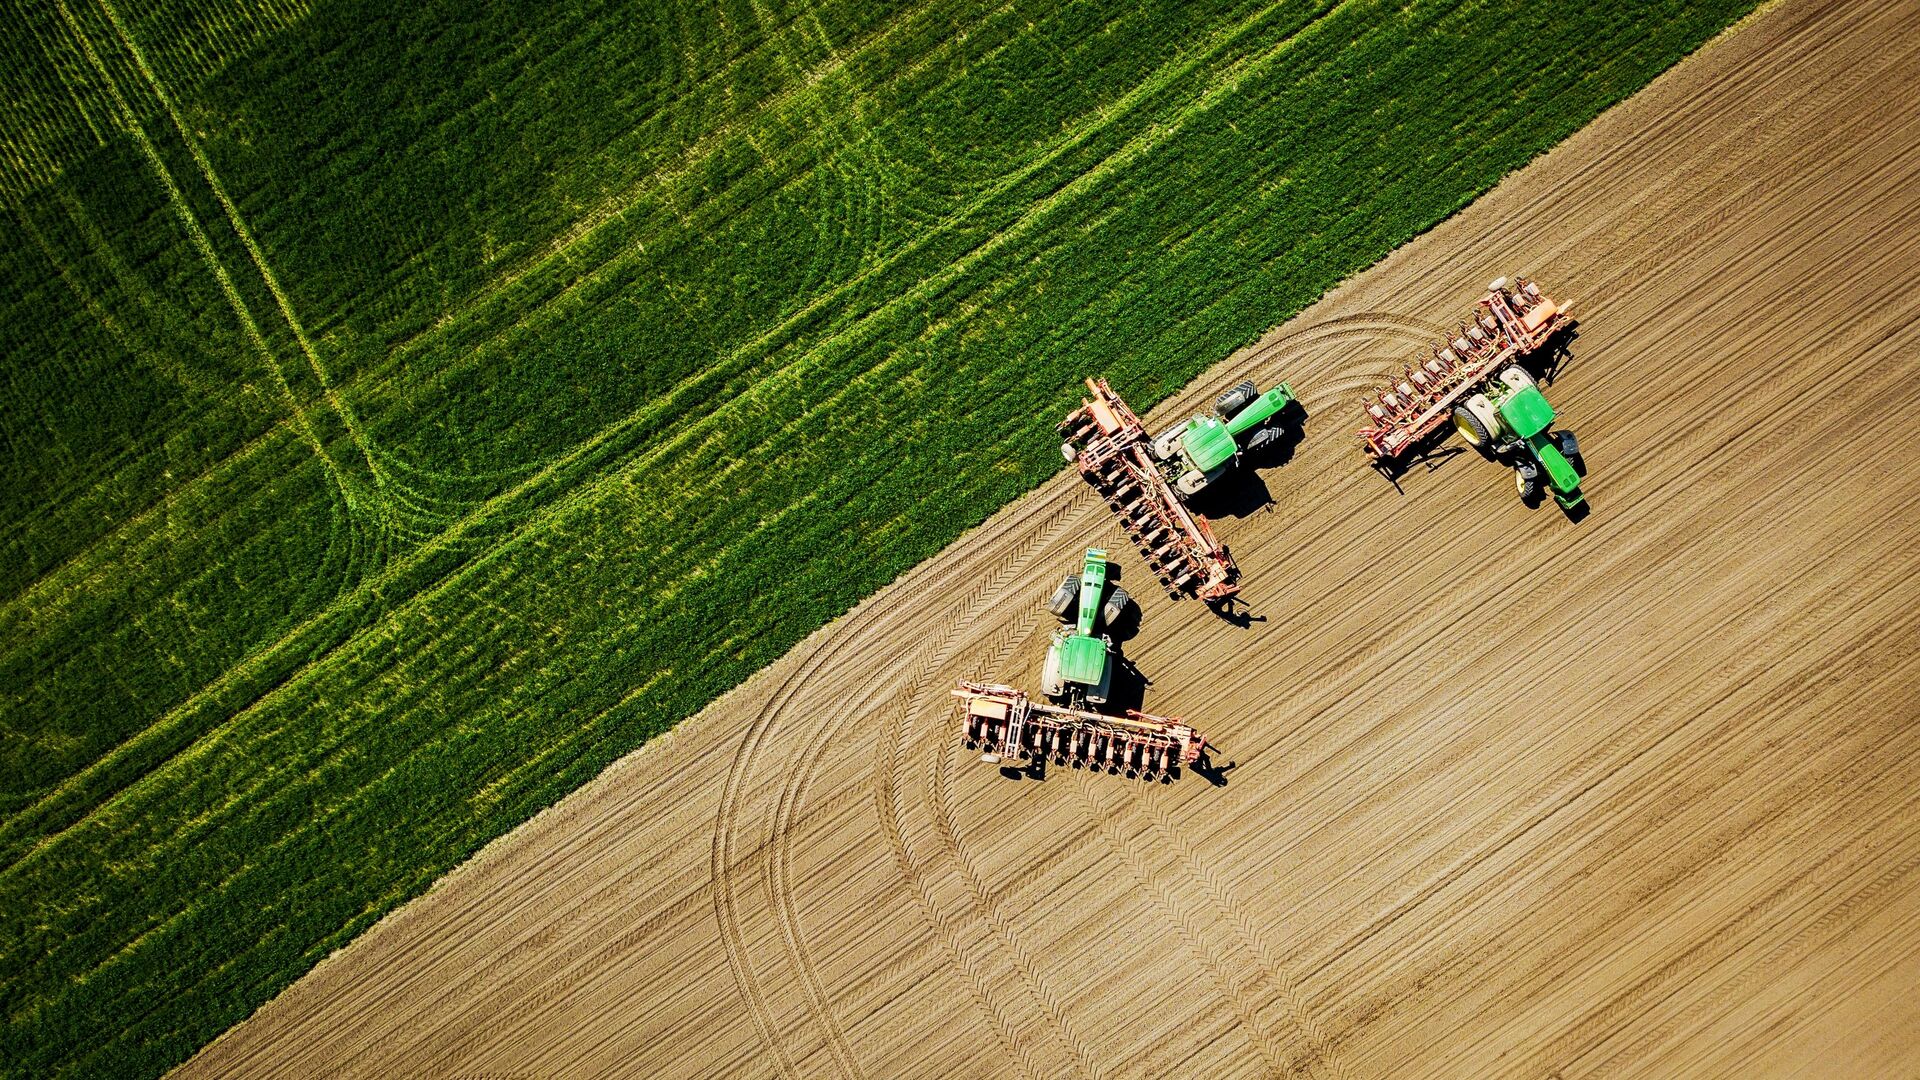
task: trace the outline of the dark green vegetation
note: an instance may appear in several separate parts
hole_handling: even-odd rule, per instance
[[[1464,203],[1751,8],[1751,0],[1594,5],[1166,1],[1157,4],[825,2],[816,6],[326,2],[311,11],[67,0],[6,13],[0,51],[0,423],[9,457],[0,514],[0,1061],[13,1074],[151,1075],[179,1060],[462,858],[778,656],[798,639],[1061,467],[1051,429],[1083,374],[1103,372],[1140,408]]]

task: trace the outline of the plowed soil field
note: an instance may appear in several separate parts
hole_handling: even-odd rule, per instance
[[[1223,500],[1215,519],[1248,581],[1246,626],[1161,598],[1091,491],[1064,474],[810,639],[772,668],[485,852],[343,950],[184,1067],[191,1075],[532,1076],[1597,1076],[1914,1075],[1920,1058],[1920,450],[1911,433],[1920,398],[1920,2],[1791,0],[1766,9],[1439,228],[1340,289],[1155,412],[1155,423],[1187,415],[1240,373],[1292,382],[1310,411],[1298,446]],[[1392,483],[1367,469],[1351,438],[1365,393],[1464,313],[1488,278],[1517,271],[1574,300],[1580,320],[1547,392],[1586,450],[1592,513],[1580,522],[1517,502],[1509,473],[1455,447]],[[1146,678],[1145,707],[1188,717],[1217,743],[1224,773],[1158,785],[1057,767],[1040,780],[1007,778],[960,747],[948,687],[961,676],[1036,685],[1049,587],[1093,543],[1111,548],[1145,610],[1126,655]]]

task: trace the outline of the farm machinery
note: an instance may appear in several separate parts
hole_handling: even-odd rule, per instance
[[[965,746],[982,752],[982,760],[991,764],[1010,759],[1055,762],[1147,779],[1165,778],[1176,767],[1199,763],[1207,746],[1205,739],[1182,719],[1155,716],[1131,710],[1119,717],[1033,701],[1023,692],[1008,686],[961,681],[951,693],[965,702]]]
[[[1550,429],[1555,414],[1531,375],[1518,365],[1509,365],[1481,391],[1470,395],[1454,408],[1453,420],[1467,442],[1477,449],[1512,462],[1520,498],[1530,503],[1539,498],[1544,486],[1562,509],[1571,510],[1583,504],[1577,439],[1571,431]]]
[[[1184,720],[1128,710],[1119,716],[1093,710],[1108,703],[1118,655],[1107,632],[1122,619],[1132,601],[1124,590],[1110,585],[1107,552],[1090,547],[1078,574],[1068,574],[1048,600],[1048,610],[1063,623],[1052,633],[1041,680],[1046,701],[1031,700],[1025,692],[1008,686],[961,681],[952,693],[965,702],[965,745],[991,764],[1012,758],[1086,767],[1151,779],[1167,778],[1174,768],[1200,762],[1208,744]]]
[[[1089,397],[1060,424],[1063,455],[1106,500],[1171,597],[1194,595],[1209,601],[1225,599],[1238,591],[1236,567],[1226,549],[1214,536],[1206,519],[1188,508],[1185,501],[1227,473],[1246,453],[1261,450],[1282,436],[1271,422],[1296,399],[1286,383],[1262,393],[1248,380],[1219,395],[1213,413],[1194,417],[1155,437],[1105,380],[1088,378]]]
[[[1101,626],[1111,627],[1122,617],[1131,599],[1126,592],[1116,586],[1108,593],[1108,561],[1104,549],[1088,548],[1081,573],[1067,575],[1049,601],[1049,610],[1066,624],[1053,631],[1042,674],[1042,690],[1051,700],[1071,706],[1105,705],[1109,698],[1115,660],[1111,637],[1094,632]]]
[[[1429,359],[1394,378],[1366,407],[1367,425],[1356,432],[1368,454],[1386,468],[1450,420],[1474,448],[1514,465],[1519,493],[1530,502],[1546,487],[1561,507],[1570,510],[1582,505],[1578,443],[1571,432],[1551,430],[1554,413],[1531,374],[1519,362],[1543,347],[1551,337],[1573,324],[1568,305],[1546,297],[1535,282],[1515,277],[1511,287],[1505,277],[1492,281],[1472,317],[1451,340],[1432,347]]]

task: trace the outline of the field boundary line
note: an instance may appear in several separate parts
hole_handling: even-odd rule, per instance
[[[859,317],[849,328],[816,343],[805,356],[757,381],[750,389],[721,403],[714,411],[695,420],[660,445],[653,446],[617,467],[574,487],[545,506],[530,511],[510,535],[476,553],[474,566],[498,556],[526,534],[527,528],[594,495],[605,482],[680,449],[686,443],[720,425],[733,410],[807,380],[814,366],[806,361],[854,336],[870,333],[877,322],[933,293],[938,293],[991,254],[1032,229],[1037,221],[1095,184],[1105,174],[1155,149],[1180,130],[1180,123],[1170,120],[1139,134],[1114,153],[1035,204],[1020,219],[926,281]],[[534,488],[558,470],[591,454],[620,434],[672,405],[679,386],[667,396],[603,427],[509,491],[493,496],[455,523],[301,624],[277,642],[264,646],[169,712],[179,713],[235,675],[242,666],[264,659],[309,627],[329,618],[354,599],[446,547],[492,517],[497,507]],[[1220,97],[1237,90],[1238,79],[1277,56],[1316,22],[1238,64],[1239,78],[1210,86],[1199,102],[1182,111],[1178,119],[1191,116],[1211,106]],[[833,407],[845,396],[906,359],[896,355],[852,379],[825,400],[807,410],[781,431],[790,429]],[[76,785],[81,778],[108,763],[122,748],[116,748],[36,802],[35,807]],[[324,661],[347,642],[301,664],[301,673]],[[297,672],[269,691],[270,696],[298,680]],[[395,610],[410,606],[418,597],[412,597]],[[47,835],[35,845],[36,849],[53,837]],[[142,738],[137,735],[123,747]],[[1339,10],[1338,2],[1327,11]]]

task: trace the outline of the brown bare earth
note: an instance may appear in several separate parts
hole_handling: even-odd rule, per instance
[[[1457,216],[1222,366],[1154,419],[1184,416],[1240,372],[1292,381],[1311,412],[1303,442],[1217,518],[1249,582],[1247,627],[1150,595],[1128,655],[1149,680],[1147,708],[1187,716],[1221,747],[1224,787],[1193,773],[1164,786],[1056,767],[1041,781],[1007,778],[960,747],[948,686],[963,675],[1036,687],[1047,589],[1088,544],[1110,546],[1138,594],[1149,578],[1091,493],[1065,474],[820,633],[761,676],[485,852],[345,949],[189,1063],[187,1074],[333,1076],[1319,1076],[1915,1076],[1920,1066],[1920,447],[1920,3],[1788,1],[1737,29]],[[1581,523],[1518,503],[1508,471],[1463,452],[1390,482],[1369,470],[1350,437],[1364,392],[1465,311],[1489,277],[1521,271],[1575,302],[1581,322],[1548,393],[1587,451],[1593,514]]]

